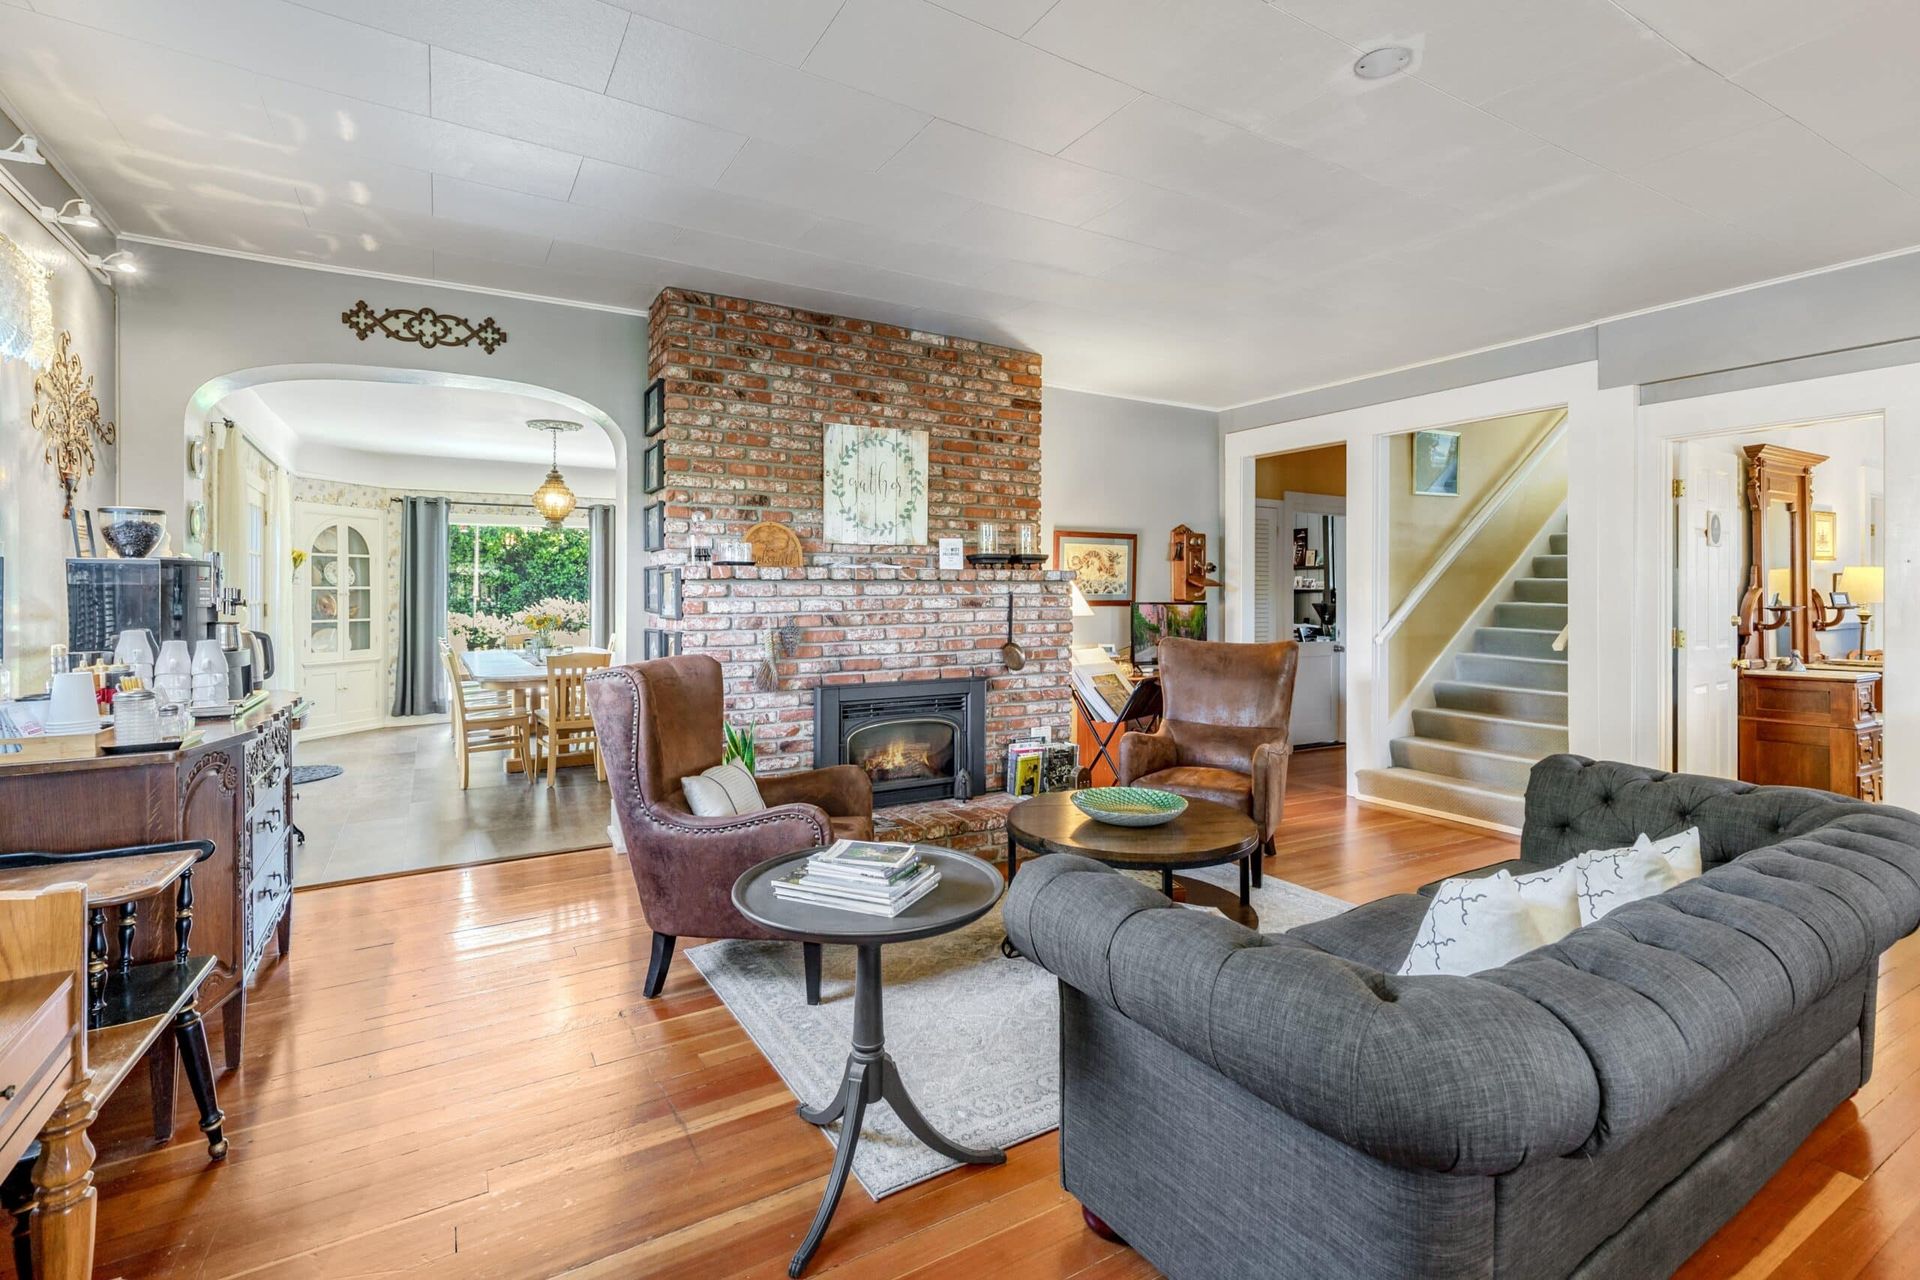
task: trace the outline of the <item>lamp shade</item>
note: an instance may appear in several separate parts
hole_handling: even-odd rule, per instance
[[[1857,605],[1872,605],[1884,602],[1885,572],[1882,566],[1847,566],[1836,579],[1836,589],[1844,592]]]
[[[559,528],[576,507],[576,496],[565,483],[560,471],[556,468],[548,473],[546,479],[532,495],[532,501],[537,513],[545,519],[549,528]]]
[[[1093,609],[1076,581],[1070,581],[1071,603],[1071,616],[1079,618],[1095,617]]]
[[[1791,603],[1791,570],[1786,568],[1768,569],[1767,578],[1768,602],[1777,599]]]

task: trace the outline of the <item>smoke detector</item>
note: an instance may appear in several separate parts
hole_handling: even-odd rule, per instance
[[[1378,80],[1388,78],[1407,70],[1414,60],[1414,51],[1406,46],[1390,45],[1373,49],[1362,55],[1353,65],[1354,75],[1364,80]]]

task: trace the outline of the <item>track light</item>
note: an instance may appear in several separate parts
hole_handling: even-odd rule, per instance
[[[136,274],[139,270],[138,264],[127,251],[117,251],[104,257],[90,256],[87,260],[88,265],[95,269],[126,275]]]
[[[43,221],[54,221],[66,225],[86,229],[99,229],[101,224],[86,199],[75,198],[66,202],[57,212],[50,207],[42,206],[38,211]]]
[[[40,152],[38,141],[32,136],[23,133],[11,147],[0,151],[0,159],[22,164],[41,165],[46,164],[46,159]]]

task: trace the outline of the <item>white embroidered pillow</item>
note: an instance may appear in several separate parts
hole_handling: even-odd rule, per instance
[[[738,764],[728,763],[711,767],[699,775],[680,779],[689,810],[697,817],[716,817],[755,812],[767,808],[751,773]]]
[[[1581,925],[1577,899],[1574,859],[1548,869],[1524,874],[1514,877],[1523,898],[1533,915],[1536,927],[1544,943],[1557,941]]]
[[[1684,832],[1655,842],[1643,833],[1633,846],[1624,849],[1598,850],[1580,855],[1574,862],[1580,925],[1591,924],[1626,903],[1654,896],[1701,874],[1701,854],[1698,828],[1691,828]]]
[[[1542,937],[1530,907],[1511,873],[1503,870],[1489,876],[1448,879],[1439,886],[1399,974],[1406,975],[1467,975],[1494,968],[1549,941]]]

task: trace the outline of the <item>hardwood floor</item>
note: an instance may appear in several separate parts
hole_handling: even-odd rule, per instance
[[[544,1277],[779,1277],[812,1213],[829,1165],[829,1147],[793,1115],[793,1097],[689,964],[679,961],[658,1001],[639,997],[649,940],[625,863],[599,850],[301,892],[293,957],[270,963],[250,1003],[245,1071],[220,1077],[232,1155],[214,1168],[184,1110],[175,1141],[156,1151],[145,1135],[144,1073],[137,1073],[99,1125],[100,1277]],[[1920,1226],[1920,945],[1906,940],[1885,959],[1876,1075],[1685,1269],[1687,1278],[1911,1276]],[[809,1274],[838,1277],[1147,1277],[1154,1273],[1135,1253],[1095,1238],[1059,1185],[1057,1134],[1014,1147],[1005,1166],[956,1171],[877,1203],[851,1188]],[[1341,790],[1339,752],[1303,754],[1294,764],[1284,836],[1269,873],[1359,902],[1508,855],[1508,840],[1349,802]]]

